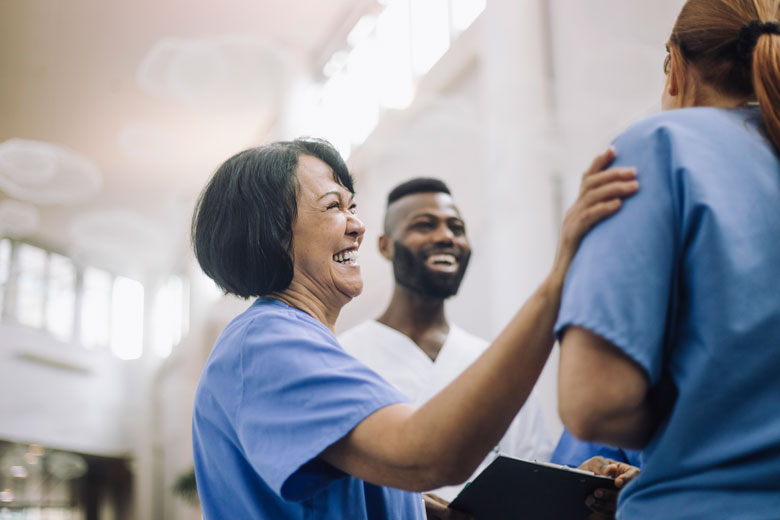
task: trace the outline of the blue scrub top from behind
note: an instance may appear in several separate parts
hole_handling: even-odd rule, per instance
[[[364,482],[346,474],[317,457],[323,450],[343,437],[365,418],[380,408],[407,400],[401,393],[342,349],[329,329],[307,314],[274,299],[260,298],[246,311],[231,322],[220,336],[206,364],[196,393],[192,428],[196,479],[204,517],[208,520],[237,519],[355,519],[360,520],[425,519],[421,495]]]
[[[640,191],[626,201],[618,214],[598,224],[583,241],[569,271],[556,330],[559,336],[569,325],[581,326],[610,341],[643,368],[652,387],[669,378],[679,391],[673,407],[643,452],[643,472],[620,494],[618,518],[725,518],[780,519],[780,164],[776,150],[762,133],[758,108],[692,108],[667,112],[640,121],[615,141],[616,165],[637,166]]]

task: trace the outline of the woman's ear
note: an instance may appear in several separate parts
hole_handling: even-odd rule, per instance
[[[671,48],[669,56],[670,61],[667,74],[662,97],[662,108],[666,110],[683,107],[682,98],[682,93],[684,88],[686,68],[681,56],[676,48]]]
[[[392,261],[394,254],[393,241],[386,235],[384,234],[379,237],[378,243],[380,252],[385,259]]]
[[[669,77],[666,85],[668,96],[678,96],[679,94],[678,74],[676,69],[673,64],[669,73]]]

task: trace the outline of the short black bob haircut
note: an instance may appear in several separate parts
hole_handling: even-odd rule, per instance
[[[409,195],[419,193],[445,193],[451,195],[450,191],[446,184],[441,180],[436,178],[428,178],[420,177],[411,179],[400,184],[391,190],[387,198],[387,206],[400,199]]]
[[[195,255],[203,271],[224,291],[242,298],[257,297],[285,290],[293,278],[292,227],[297,215],[297,197],[300,187],[296,172],[299,156],[308,155],[320,159],[333,169],[334,181],[354,194],[353,180],[343,159],[335,148],[326,140],[306,137],[288,141],[276,142],[243,151],[226,160],[217,170],[200,195],[193,215],[191,237]]]

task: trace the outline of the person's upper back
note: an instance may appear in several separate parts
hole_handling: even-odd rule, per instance
[[[652,511],[674,511],[677,519],[692,515],[741,515],[748,511],[764,511],[750,518],[768,518],[766,510],[776,516],[780,501],[780,414],[775,413],[780,393],[780,189],[780,164],[776,150],[761,133],[759,110],[751,107],[739,109],[694,108],[666,112],[640,121],[615,140],[616,164],[637,166],[640,192],[626,201],[618,216],[598,224],[584,240],[567,278],[557,330],[570,325],[584,326],[616,345],[644,369],[653,388],[668,376],[679,392],[667,419],[645,450],[643,472],[621,495],[621,511],[629,518]]]

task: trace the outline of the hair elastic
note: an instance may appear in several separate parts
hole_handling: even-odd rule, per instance
[[[764,34],[771,34],[780,35],[780,23],[775,21],[769,22],[762,22],[759,20],[753,20],[740,29],[737,44],[737,52],[740,60],[749,63],[752,59],[752,55],[755,47],[760,36]]]

